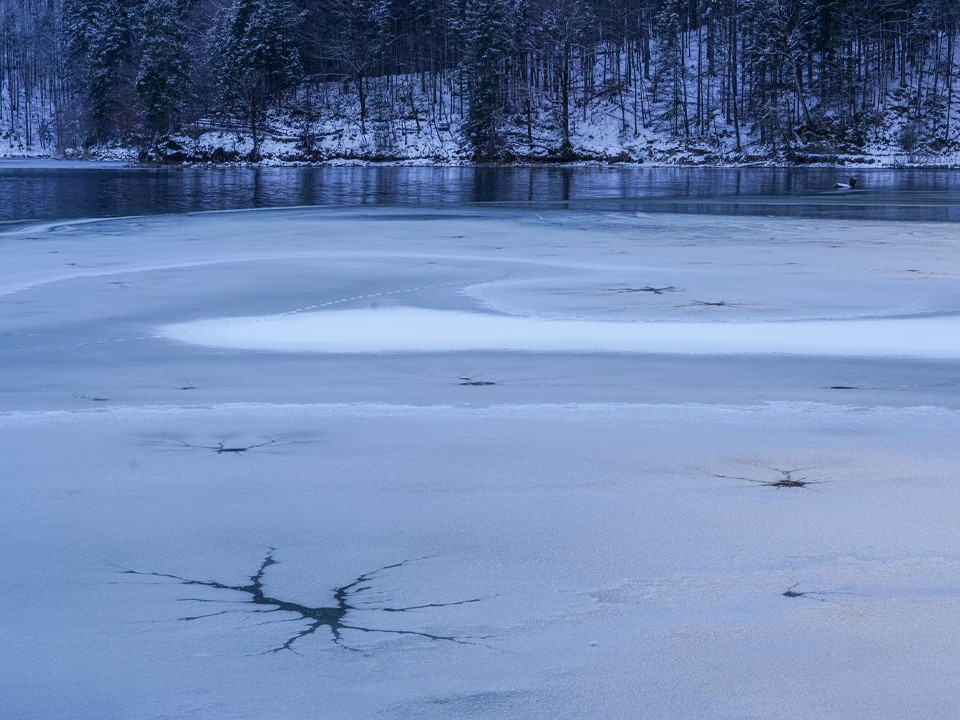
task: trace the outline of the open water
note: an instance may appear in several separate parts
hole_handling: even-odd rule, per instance
[[[584,167],[452,167],[167,168],[125,167],[114,164],[0,161],[0,223],[97,217],[108,217],[266,207],[325,205],[350,206],[377,205],[444,207],[473,204],[494,204],[547,209],[563,208],[620,211],[937,221],[960,221],[960,170],[857,170],[858,188],[854,191],[834,190],[835,182],[846,180],[850,173],[842,168],[645,168],[641,166]]]

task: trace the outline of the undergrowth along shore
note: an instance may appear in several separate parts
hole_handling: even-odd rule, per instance
[[[81,150],[69,149],[46,153],[0,152],[0,158],[24,158],[64,160],[123,161],[141,165],[164,166],[352,166],[375,165],[419,166],[487,166],[495,164],[473,162],[466,153],[425,154],[355,150],[343,152],[304,151],[291,143],[278,142],[266,143],[255,157],[248,151],[243,138],[220,144],[191,141],[187,138],[165,138],[158,143],[145,147],[114,145],[95,146]],[[576,150],[564,155],[553,153],[538,154],[522,153],[510,154],[495,166],[567,166],[595,165],[664,167],[812,167],[951,169],[960,169],[960,152],[942,155],[883,152],[842,153],[794,151],[766,152],[759,151],[725,152],[699,146],[654,147],[644,154],[622,151],[610,154]]]

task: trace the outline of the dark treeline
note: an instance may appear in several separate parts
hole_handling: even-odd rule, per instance
[[[361,133],[382,133],[395,122],[420,132],[449,131],[479,160],[523,155],[565,158],[577,156],[576,125],[601,117],[624,138],[658,134],[681,143],[722,146],[739,153],[749,144],[774,153],[859,148],[887,127],[903,150],[948,151],[960,146],[954,95],[960,3],[955,0],[0,0],[0,136],[17,139],[25,146],[55,149],[113,142],[146,145],[172,133],[226,126],[251,137],[254,157],[276,118],[302,130],[302,145],[309,151],[316,122],[358,124]]]

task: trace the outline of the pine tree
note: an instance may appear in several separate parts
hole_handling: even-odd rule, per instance
[[[508,0],[466,0],[463,25],[464,43],[464,68],[468,83],[468,113],[463,130],[472,148],[475,160],[486,161],[503,159],[505,149],[504,127],[508,114],[507,76],[515,48],[511,31],[512,6]]]
[[[186,38],[179,9],[176,0],[147,0],[142,10],[141,29],[143,39],[141,45],[142,52],[135,87],[145,106],[145,122],[147,130],[156,133],[172,131],[174,121],[183,102],[188,83]]]
[[[251,159],[258,159],[261,139],[261,127],[269,104],[280,100],[285,92],[295,85],[301,75],[301,57],[295,39],[295,34],[301,15],[289,0],[236,0],[220,17],[214,36],[214,46],[218,74],[225,100],[235,104],[246,116],[249,122],[253,144]]]
[[[63,12],[67,54],[74,64],[74,80],[90,121],[92,140],[103,140],[110,136],[116,128],[110,115],[121,105],[122,66],[128,59],[130,44],[129,22],[126,5],[118,0],[65,0]]]
[[[685,41],[689,29],[687,21],[686,4],[680,0],[666,0],[662,3],[656,19],[659,44],[657,82],[670,82],[672,103],[668,115],[671,121],[671,133],[689,139],[690,131],[687,96],[686,52]]]

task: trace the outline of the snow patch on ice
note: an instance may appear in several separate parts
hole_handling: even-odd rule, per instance
[[[543,320],[534,318],[405,307],[318,312],[281,316],[212,319],[164,326],[159,332],[170,339],[207,346],[251,350],[334,353],[445,352],[464,351],[603,352],[691,354],[762,354],[941,358],[960,358],[960,318],[952,317],[834,321],[761,322],[612,322],[569,320]]]

